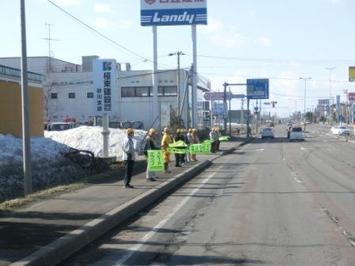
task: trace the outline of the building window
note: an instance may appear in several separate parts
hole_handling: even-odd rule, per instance
[[[94,98],[94,93],[92,92],[88,92],[87,94],[87,98]]]
[[[164,94],[164,90],[162,86],[158,86],[158,96],[163,96]]]
[[[68,94],[68,98],[70,99],[74,99],[75,97],[75,93],[72,93],[72,92]]]
[[[58,94],[56,93],[51,93],[51,97],[50,95],[51,99],[58,99]]]
[[[122,87],[121,90],[121,97],[135,97],[135,87]]]
[[[148,87],[136,87],[135,90],[135,96],[138,97],[149,97],[150,95],[150,88]]]
[[[121,90],[121,97],[147,97],[151,96],[151,87],[122,87]]]
[[[177,96],[177,87],[175,86],[159,86],[159,96],[163,96],[160,94],[162,93],[164,97],[165,96]]]

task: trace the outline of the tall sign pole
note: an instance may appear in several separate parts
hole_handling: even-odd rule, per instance
[[[27,59],[26,36],[26,29],[25,6],[25,0],[21,0],[21,38],[22,42],[21,46],[22,50],[21,65],[21,89],[22,111],[22,128],[23,150],[23,161],[24,183],[24,194],[27,195],[32,193],[32,174],[31,157],[30,134],[29,122],[28,99],[28,88],[27,65]]]
[[[197,125],[197,32],[196,25],[192,25],[192,31],[193,51],[193,70],[192,89],[192,123],[193,127],[196,127]]]
[[[159,84],[158,77],[158,43],[157,30],[157,26],[152,26],[153,32],[153,81],[153,109],[154,107],[153,116],[153,122],[156,118],[157,122],[157,126],[156,126],[159,132],[161,132],[161,114],[158,97],[158,88]]]
[[[192,26],[193,53],[192,82],[192,91],[191,95],[192,99],[192,126],[197,127],[197,48],[196,24],[200,24],[207,25],[207,0],[189,1],[165,1],[141,0],[141,26],[153,26],[153,32],[156,36],[156,26],[167,26],[188,25]],[[154,75],[157,70],[157,49],[156,40],[154,40]],[[155,90],[158,82],[157,77],[154,77],[155,81],[153,85],[153,91]],[[156,104],[155,110],[159,110],[158,100],[154,98],[154,104]],[[160,109],[157,113],[160,115]]]

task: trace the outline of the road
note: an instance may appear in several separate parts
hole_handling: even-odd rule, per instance
[[[284,139],[285,131],[281,126],[278,130],[279,139],[271,140],[256,140],[231,154],[220,158],[208,169],[164,200],[160,202],[123,227],[117,229],[63,263],[63,265],[312,265],[355,265],[355,145],[329,135],[328,131],[309,125],[309,133],[305,142],[289,142]]]

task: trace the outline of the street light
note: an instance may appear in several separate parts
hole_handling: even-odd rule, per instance
[[[167,56],[172,56],[177,55],[177,117],[180,118],[180,86],[181,84],[180,79],[181,81],[180,74],[180,57],[181,55],[185,55],[182,51],[178,51],[176,52],[167,54],[169,55]]]
[[[304,122],[304,132],[306,129],[306,91],[307,81],[312,79],[312,77],[301,77],[298,79],[303,80],[304,80],[305,85],[304,86],[304,120],[303,118]]]
[[[326,67],[325,69],[329,71],[329,114],[331,122],[332,124],[332,116],[331,107],[333,103],[332,94],[332,71],[336,68],[334,67]]]

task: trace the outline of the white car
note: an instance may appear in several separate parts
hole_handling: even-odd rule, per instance
[[[289,137],[290,141],[295,140],[303,141],[304,140],[304,136],[303,131],[301,127],[293,127],[290,132],[290,136]]]
[[[268,127],[267,128],[263,128],[261,131],[261,139],[268,138],[272,138],[272,139],[274,138],[274,134],[272,128]]]
[[[339,135],[350,135],[350,129],[349,129],[344,126],[334,126],[336,127],[332,127],[331,130],[332,134]]]
[[[54,122],[47,124],[46,129],[46,130],[51,131],[61,131],[71,129],[76,127],[76,124],[73,122]]]

